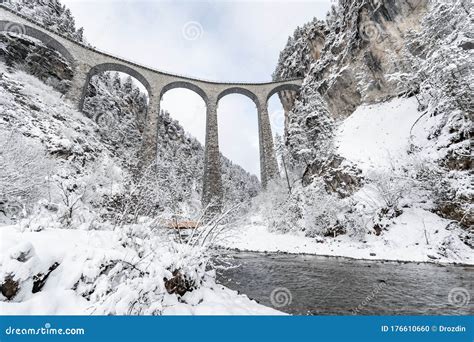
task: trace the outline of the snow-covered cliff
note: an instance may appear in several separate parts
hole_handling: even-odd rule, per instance
[[[296,31],[281,54],[274,75],[275,79],[304,75],[305,79],[299,95],[280,94],[287,111],[285,146],[281,152],[289,169],[289,183],[285,180],[267,195],[272,200],[260,199],[259,209],[270,230],[302,232],[307,236],[323,239],[331,246],[336,236],[343,235],[353,242],[362,242],[373,236],[390,244],[390,236],[401,225],[400,220],[412,227],[414,235],[426,228],[423,220],[436,215],[447,233],[438,243],[424,239],[415,243],[428,245],[434,259],[465,248],[472,248],[473,198],[470,137],[472,128],[473,41],[472,4],[468,1],[436,2],[426,0],[410,1],[341,0],[328,15],[326,22],[314,20]],[[415,210],[418,222],[400,219]],[[465,253],[453,258],[467,262]],[[431,234],[439,234],[436,228]]]

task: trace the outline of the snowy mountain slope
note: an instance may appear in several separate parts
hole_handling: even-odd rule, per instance
[[[90,193],[90,197],[79,202],[88,208],[99,208],[102,202],[101,195],[114,193],[124,189],[120,185],[126,174],[107,147],[101,141],[96,124],[75,109],[73,104],[64,100],[61,94],[34,77],[22,72],[9,69],[0,62],[0,91],[1,95],[0,106],[0,128],[2,140],[2,199],[6,204],[6,209],[11,204],[17,203],[25,213],[31,213],[39,200],[44,199],[58,204],[64,201],[61,185],[70,188],[68,193]],[[16,211],[9,213],[3,212],[3,219],[20,218],[24,215]],[[22,192],[22,188],[34,181],[35,191]],[[15,180],[18,174],[24,174],[28,178]],[[18,197],[3,197],[10,193],[14,194],[18,190]],[[99,209],[95,215],[100,215]]]
[[[466,1],[441,2],[419,1],[414,4],[410,1],[384,2],[368,0],[347,1],[341,0],[328,16],[326,24],[316,20],[298,29],[281,54],[274,78],[291,77],[305,72],[305,80],[298,96],[285,94],[287,122],[285,140],[279,156],[287,161],[288,176],[255,202],[256,211],[270,234],[279,233],[299,234],[324,242],[324,246],[312,249],[311,254],[334,249],[332,254],[361,257],[351,246],[358,246],[368,255],[364,241],[374,240],[388,249],[376,257],[399,258],[405,248],[414,249],[402,259],[432,260],[440,258],[446,261],[446,252],[459,256],[450,260],[469,263],[473,245],[473,197],[471,155],[473,61],[472,50],[472,4]],[[425,242],[423,231],[439,232],[442,226],[442,239],[430,243],[430,251],[420,248],[421,254],[414,250]],[[256,248],[264,247],[255,236]],[[342,241],[339,249],[334,247],[338,240]],[[432,222],[433,226],[425,228],[427,222]],[[399,242],[397,233],[405,237]]]
[[[422,114],[418,110],[417,100],[413,98],[398,98],[375,105],[362,105],[357,108],[352,115],[342,122],[337,131],[335,141],[336,150],[339,155],[352,162],[365,171],[371,170],[384,169],[390,170],[393,164],[403,160],[408,161],[412,134],[412,127]],[[419,139],[425,138],[421,133]],[[422,133],[422,129],[416,132]]]
[[[468,32],[472,31],[472,13],[469,2],[434,3],[427,1],[418,1],[413,8],[411,1],[389,2],[360,0],[356,1],[342,1],[329,18],[326,31],[320,22],[310,23],[304,34],[298,33],[283,50],[274,78],[298,75],[298,65],[303,63],[308,73],[300,95],[301,101],[296,103],[288,118],[287,145],[296,159],[314,159],[326,149],[326,144],[319,148],[323,142],[332,138],[333,122],[346,118],[361,104],[376,103],[402,95],[415,96],[429,116],[443,115],[444,119],[439,122],[447,125],[460,134],[463,141],[467,141],[466,109],[473,105],[469,87],[472,82],[472,52],[469,47],[470,38]],[[320,55],[311,58],[312,63],[304,62],[295,57],[304,52],[305,46],[312,46],[316,43],[309,38],[314,30],[318,33],[316,42],[320,43],[322,36],[325,42]],[[433,127],[434,134],[442,127]],[[455,112],[464,108],[464,113]],[[316,139],[320,144],[314,145]]]

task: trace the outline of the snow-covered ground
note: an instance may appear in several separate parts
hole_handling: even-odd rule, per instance
[[[411,128],[416,121],[421,115],[417,109],[418,104],[415,98],[396,98],[390,101],[372,105],[363,105],[358,107],[355,112],[344,121],[339,128],[336,139],[337,151],[341,156],[357,164],[358,167],[364,171],[371,169],[387,169],[392,167],[395,161],[407,159],[407,151],[410,144]]]
[[[448,222],[434,214],[418,209],[409,209],[396,219],[396,223],[392,226],[388,232],[384,232],[383,236],[367,235],[364,240],[359,241],[347,235],[342,235],[335,238],[330,237],[310,238],[301,233],[279,233],[271,232],[258,217],[254,217],[252,222],[247,225],[240,227],[227,239],[219,241],[219,247],[262,252],[280,252],[310,254],[329,256],[339,256],[358,259],[406,261],[474,264],[474,257],[471,249],[460,241],[452,236],[452,231],[444,229]],[[443,242],[449,242],[449,248],[442,252]],[[445,256],[438,254],[444,252]]]
[[[462,242],[459,237],[462,231],[450,225],[451,221],[444,219],[429,211],[429,200],[421,199],[424,194],[417,190],[412,193],[405,193],[402,201],[405,206],[401,215],[393,219],[393,223],[379,236],[371,233],[361,237],[346,235],[312,238],[304,236],[304,232],[278,233],[265,226],[264,220],[258,217],[251,218],[248,224],[235,230],[231,236],[220,242],[220,246],[244,250],[276,252],[303,253],[366,259],[381,259],[407,261],[457,263],[474,264],[474,254],[471,248]],[[337,153],[356,164],[362,171],[363,175],[370,177],[374,173],[391,173],[404,168],[431,158],[434,149],[422,149],[421,154],[408,154],[411,143],[421,147],[429,144],[427,137],[427,127],[433,126],[432,118],[424,118],[417,109],[418,105],[416,98],[411,98],[397,98],[378,104],[362,105],[340,125],[336,138]],[[353,195],[354,200],[361,202],[366,206],[382,201],[371,183],[367,182],[362,188]]]
[[[21,282],[21,291],[9,302],[0,293],[0,315],[18,315],[39,314],[43,315],[70,314],[128,314],[132,303],[145,288],[153,289],[157,284],[146,284],[151,278],[137,279],[146,285],[133,291],[133,279],[123,279],[118,285],[102,283],[111,287],[104,298],[91,296],[87,301],[76,288],[78,282],[97,277],[100,266],[108,260],[120,259],[127,260],[133,259],[134,251],[121,246],[119,235],[111,231],[88,231],[73,229],[46,229],[39,232],[24,230],[17,226],[2,226],[0,230],[0,276],[13,272]],[[147,307],[141,313],[155,314],[159,311],[163,315],[270,315],[282,314],[280,312],[261,305],[245,296],[216,283],[211,274],[199,288],[185,294],[182,298],[163,292],[156,303],[145,303],[137,302],[136,306],[143,305]],[[36,293],[31,293],[32,283],[31,274],[45,273],[55,261],[60,264],[50,275],[41,291]],[[162,263],[147,268],[163,278],[166,273],[165,266],[171,255],[164,250]],[[100,285],[100,281],[94,291],[101,292]],[[23,253],[23,258],[19,257]]]

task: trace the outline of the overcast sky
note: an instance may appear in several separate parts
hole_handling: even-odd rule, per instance
[[[72,11],[78,27],[84,27],[86,39],[95,47],[136,62],[169,72],[218,81],[235,81],[256,82],[269,81],[278,60],[279,53],[294,30],[315,17],[324,18],[330,6],[330,0],[316,0],[288,1],[274,0],[248,1],[217,1],[175,0],[171,1],[103,0],[62,0]],[[259,158],[257,112],[255,106],[251,100],[241,95],[228,95],[219,102],[218,112],[220,149],[223,154],[252,173],[259,175]],[[188,90],[175,89],[166,93],[161,103],[161,108],[168,110],[175,119],[179,120],[185,129],[203,143],[205,131],[205,107],[201,97]],[[275,94],[270,101],[269,108],[273,131],[282,131],[282,108]]]

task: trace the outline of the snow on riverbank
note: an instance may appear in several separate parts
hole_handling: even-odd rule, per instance
[[[179,254],[174,256],[164,249],[161,263],[146,268],[149,274],[143,279],[119,278],[121,269],[117,270],[116,278],[112,277],[118,283],[112,284],[96,281],[94,291],[89,300],[84,297],[89,291],[82,291],[82,295],[78,293],[78,282],[84,282],[86,286],[92,286],[84,281],[98,277],[99,269],[108,260],[132,260],[135,255],[134,251],[121,245],[118,235],[111,231],[87,231],[72,229],[46,229],[40,232],[24,231],[18,226],[2,226],[0,230],[0,276],[3,280],[8,273],[15,273],[15,280],[20,280],[20,292],[9,301],[0,293],[0,315],[18,315],[39,314],[43,315],[88,314],[129,314],[130,304],[138,294],[133,291],[134,280],[146,284],[141,289],[151,289],[159,285],[152,281],[151,275],[155,273],[158,279],[167,273],[165,266],[172,258],[179,258]],[[135,307],[142,305],[147,308],[143,313],[170,315],[269,315],[281,314],[280,312],[261,305],[245,296],[216,283],[211,272],[199,288],[187,293],[181,299],[164,291],[157,296],[161,301],[148,303],[145,298],[138,298]],[[46,273],[56,261],[59,265],[50,275],[40,292],[32,293],[32,274]],[[102,290],[107,295],[99,297]],[[99,288],[110,284],[111,288]],[[140,292],[138,287],[135,292]]]
[[[361,106],[339,126],[335,140],[338,154],[355,164],[361,170],[366,183],[352,196],[352,200],[369,213],[369,224],[365,232],[358,236],[345,234],[334,237],[321,237],[312,238],[304,236],[304,232],[292,231],[282,234],[266,226],[263,219],[253,217],[248,225],[236,229],[232,236],[219,245],[224,247],[255,251],[301,253],[367,259],[380,259],[423,262],[434,262],[474,264],[473,250],[460,240],[460,236],[466,233],[451,221],[443,218],[430,211],[432,206],[430,197],[422,187],[417,187],[410,175],[404,174],[405,170],[413,170],[414,174],[419,164],[429,168],[429,162],[437,158],[438,150],[429,145],[428,132],[438,118],[424,117],[418,110],[418,102],[414,96],[410,98],[396,98],[383,103]],[[398,205],[402,214],[390,220],[378,236],[373,232],[370,209],[383,207],[386,200],[384,191],[394,191],[393,197],[397,196]],[[421,147],[418,152],[409,153],[411,143]],[[382,190],[374,181],[400,182],[400,184],[390,184],[382,183]],[[400,177],[390,177],[398,172]]]
[[[364,240],[358,241],[347,235],[342,235],[335,238],[329,237],[313,238],[305,237],[303,233],[288,233],[284,234],[271,232],[261,222],[258,217],[254,217],[253,222],[243,227],[239,227],[225,240],[220,241],[219,247],[262,252],[282,252],[346,257],[358,259],[452,263],[474,264],[474,260],[471,249],[453,236],[452,230],[445,229],[449,221],[440,218],[436,215],[419,209],[409,209],[396,219],[396,223],[383,236],[367,235]]]

